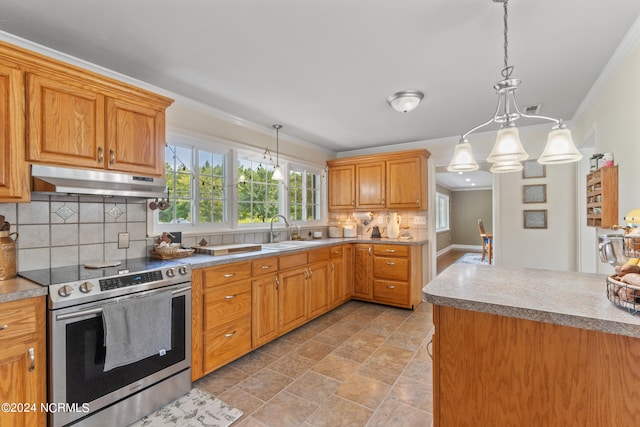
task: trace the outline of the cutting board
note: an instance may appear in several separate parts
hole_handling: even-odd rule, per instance
[[[231,245],[209,246],[198,246],[194,247],[197,253],[206,254],[215,256],[236,254],[239,253],[255,251],[259,251],[263,248],[261,244],[229,244]]]

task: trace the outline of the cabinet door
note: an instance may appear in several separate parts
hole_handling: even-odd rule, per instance
[[[329,210],[354,209],[356,204],[355,195],[355,165],[347,165],[343,166],[330,167],[329,171]]]
[[[308,311],[307,319],[313,318],[325,313],[329,310],[329,281],[330,277],[329,270],[329,263],[325,261],[312,264],[308,267],[307,289]]]
[[[306,267],[296,268],[279,273],[278,303],[279,329],[281,335],[303,324],[306,320],[306,283],[308,274]]]
[[[27,157],[30,162],[64,165],[79,167],[103,168],[105,155],[104,150],[104,96],[84,88],[70,80],[60,80],[34,74],[27,74]]]
[[[353,295],[355,298],[366,299],[372,299],[372,278],[371,274],[372,270],[372,245],[356,244],[354,250],[354,281]]]
[[[356,165],[355,169],[356,173],[356,208],[361,209],[379,209],[386,206],[385,193],[385,161],[362,163]]]
[[[45,355],[43,349],[38,353],[36,344],[27,342],[7,346],[3,343],[0,349],[0,401],[4,403],[11,403],[32,405],[36,407],[29,406],[28,411],[3,411],[2,413],[0,425],[13,426],[41,426],[46,424],[46,412],[40,412],[40,403],[45,401],[44,396],[45,373],[44,366]],[[42,359],[43,363],[34,363],[37,358]],[[43,390],[42,395],[38,394],[39,389]],[[39,383],[41,379],[43,388]],[[34,358],[33,363],[31,353]]]
[[[272,340],[278,336],[278,276],[272,274],[252,280],[252,347],[255,348]]]
[[[330,306],[333,308],[345,301],[346,289],[344,270],[344,264],[342,260],[332,259],[329,264],[330,270]]]
[[[0,201],[14,202],[30,200],[29,179],[29,168],[25,160],[25,144],[24,97],[23,93],[24,81],[22,71],[1,65],[0,67]]]
[[[387,197],[386,204],[387,208],[426,209],[426,190],[427,186],[426,179],[426,166],[423,174],[423,166],[424,160],[420,157],[414,157],[412,158],[388,160],[386,166],[386,193]]]
[[[164,176],[165,172],[164,156],[165,144],[165,115],[163,111],[120,100],[107,98],[107,143],[108,151],[105,155],[107,159],[107,167],[112,170],[160,176]]]

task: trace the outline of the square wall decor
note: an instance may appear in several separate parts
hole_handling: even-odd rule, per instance
[[[543,210],[523,210],[524,229],[547,229],[547,209]]]
[[[540,184],[536,185],[523,185],[523,203],[546,203],[546,184]]]
[[[531,160],[523,162],[522,179],[542,178],[546,177],[546,170],[545,165],[539,163],[535,160]]]

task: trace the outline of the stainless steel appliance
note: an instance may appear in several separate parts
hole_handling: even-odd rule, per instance
[[[48,394],[49,406],[57,409],[49,412],[49,424],[54,427],[77,423],[78,426],[125,426],[189,391],[191,386],[191,266],[179,262],[143,259],[119,261],[120,265],[102,268],[88,268],[76,266],[21,272],[20,275],[49,288],[48,307],[48,359],[49,375]],[[106,351],[102,313],[106,304],[119,303],[129,299],[149,296],[171,290],[171,332],[171,349],[129,364],[104,371]],[[150,325],[139,324],[134,327],[149,329]]]

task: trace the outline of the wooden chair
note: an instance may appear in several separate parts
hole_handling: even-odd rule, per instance
[[[484,261],[486,255],[488,255],[488,261],[490,265],[492,263],[493,241],[493,237],[492,233],[486,233],[484,227],[482,219],[478,219],[478,227],[482,241],[482,261]]]

